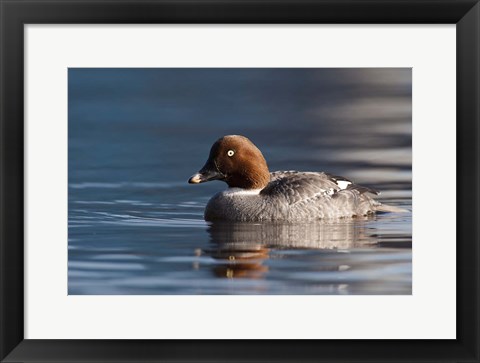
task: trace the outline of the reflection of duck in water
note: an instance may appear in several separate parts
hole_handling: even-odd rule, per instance
[[[236,277],[253,278],[261,278],[269,271],[268,266],[264,265],[264,261],[271,258],[271,254],[274,249],[306,249],[347,250],[352,248],[369,247],[376,244],[377,238],[371,229],[367,229],[364,222],[359,220],[349,220],[349,222],[296,224],[280,223],[235,223],[217,222],[210,225],[208,231],[211,237],[212,247],[204,252],[217,260],[225,261],[221,264],[213,266],[213,272],[218,277],[232,278]],[[342,267],[338,266],[330,266],[329,270],[337,271]]]
[[[189,179],[189,183],[200,183],[212,180],[223,180],[229,185],[228,189],[215,195],[208,203],[205,212],[205,219],[211,221],[219,220],[232,221],[277,221],[298,222],[325,219],[353,217],[370,215],[378,211],[385,212],[399,212],[404,210],[377,202],[370,195],[379,193],[369,188],[357,185],[347,179],[320,172],[301,172],[291,171],[270,173],[265,160],[259,149],[246,137],[235,135],[229,135],[221,138],[213,144],[208,160],[201,170]]]
[[[234,278],[245,278],[258,279],[263,277],[266,272],[268,272],[268,266],[263,265],[263,261],[269,258],[270,249],[260,244],[250,243],[241,243],[239,244],[234,244],[218,245],[211,249],[206,251],[210,256],[217,260],[224,260],[225,263],[213,266],[213,272],[217,277]]]

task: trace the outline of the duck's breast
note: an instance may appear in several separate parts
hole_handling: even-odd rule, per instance
[[[273,215],[267,216],[265,212],[268,208],[268,199],[261,195],[259,190],[248,191],[237,188],[230,188],[226,190],[218,193],[213,196],[208,203],[205,210],[205,219],[208,221],[222,220],[229,221],[253,221],[272,220]]]

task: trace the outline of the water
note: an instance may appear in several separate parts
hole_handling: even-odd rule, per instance
[[[69,201],[68,294],[411,294],[412,266],[411,212],[402,214],[380,214],[370,218],[323,223],[295,224],[206,223],[203,219],[204,206],[212,195],[227,186],[217,181],[190,186],[187,181],[206,161],[211,144],[219,137],[228,134],[246,135],[262,150],[271,170],[326,171],[352,179],[381,191],[379,199],[383,202],[411,210],[411,69],[69,69]]]

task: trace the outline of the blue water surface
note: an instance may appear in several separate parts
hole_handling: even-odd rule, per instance
[[[190,186],[187,181],[206,161],[211,144],[225,134],[241,134],[247,136],[262,150],[271,170],[325,171],[343,176],[381,191],[380,201],[412,210],[411,163],[411,69],[88,69],[70,68],[68,80],[69,102],[69,188],[68,290],[71,295],[96,294],[412,294],[412,212],[380,214],[370,218],[300,224],[262,223],[211,224],[203,221],[203,210],[209,198],[227,186],[219,181]]]

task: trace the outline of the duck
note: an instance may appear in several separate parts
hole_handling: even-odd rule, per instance
[[[305,222],[370,216],[378,212],[405,212],[405,210],[380,203],[372,197],[380,193],[369,187],[358,185],[348,179],[325,172],[285,171],[270,172],[266,161],[261,151],[247,137],[240,135],[227,135],[218,139],[212,146],[206,163],[200,170],[189,178],[188,183],[197,184],[215,180],[223,181],[228,185],[227,189],[216,194],[209,200],[205,208],[204,217],[205,221],[248,222]]]

